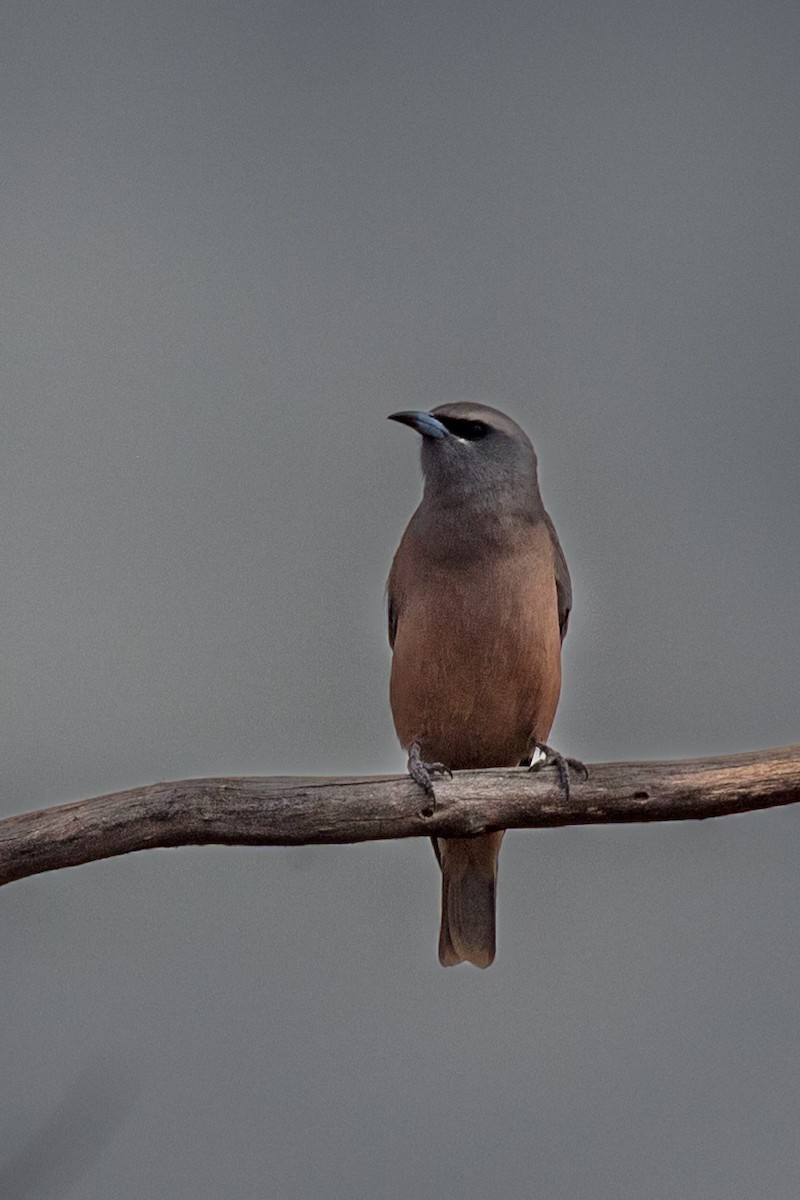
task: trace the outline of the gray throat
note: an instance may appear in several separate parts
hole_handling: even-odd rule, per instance
[[[513,493],[484,491],[479,493],[445,494],[426,486],[422,501],[413,516],[410,524],[423,550],[430,558],[440,562],[475,561],[482,558],[513,552],[521,532],[547,519],[538,486]]]

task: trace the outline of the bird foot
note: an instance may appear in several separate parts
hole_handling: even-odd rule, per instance
[[[422,760],[420,747],[419,743],[413,743],[410,748],[407,766],[408,772],[414,780],[425,792],[428,796],[435,799],[432,776],[438,774],[452,778],[452,771],[446,766],[439,762],[426,762]]]
[[[570,769],[582,775],[584,779],[588,777],[588,770],[584,763],[576,759],[566,757],[544,743],[534,743],[531,761],[528,771],[536,771],[548,766],[555,766],[558,772],[559,780],[567,801],[570,797]]]

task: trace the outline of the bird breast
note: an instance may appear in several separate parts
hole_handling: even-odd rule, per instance
[[[439,561],[413,542],[416,534],[409,528],[396,554],[389,586],[398,608],[390,691],[395,726],[402,745],[419,742],[424,759],[441,761],[453,769],[516,765],[528,754],[533,741],[545,741],[554,717],[560,690],[560,638],[552,543],[546,526],[541,521],[515,540],[513,547],[488,559],[464,561],[457,566],[446,559]]]

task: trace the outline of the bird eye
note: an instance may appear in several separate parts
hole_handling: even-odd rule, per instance
[[[490,426],[481,421],[460,418],[439,416],[438,418],[451,434],[463,440],[470,441],[478,441],[490,433]]]
[[[466,435],[470,440],[477,440],[487,435],[489,431],[489,427],[481,421],[474,421],[469,423],[469,429]]]

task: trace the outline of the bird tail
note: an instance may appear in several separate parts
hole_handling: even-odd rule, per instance
[[[479,967],[488,967],[495,958],[495,903],[498,854],[503,835],[501,831],[471,838],[451,839],[438,839],[435,847],[442,871],[442,903],[439,945],[439,959],[442,965],[449,966],[468,961]]]

